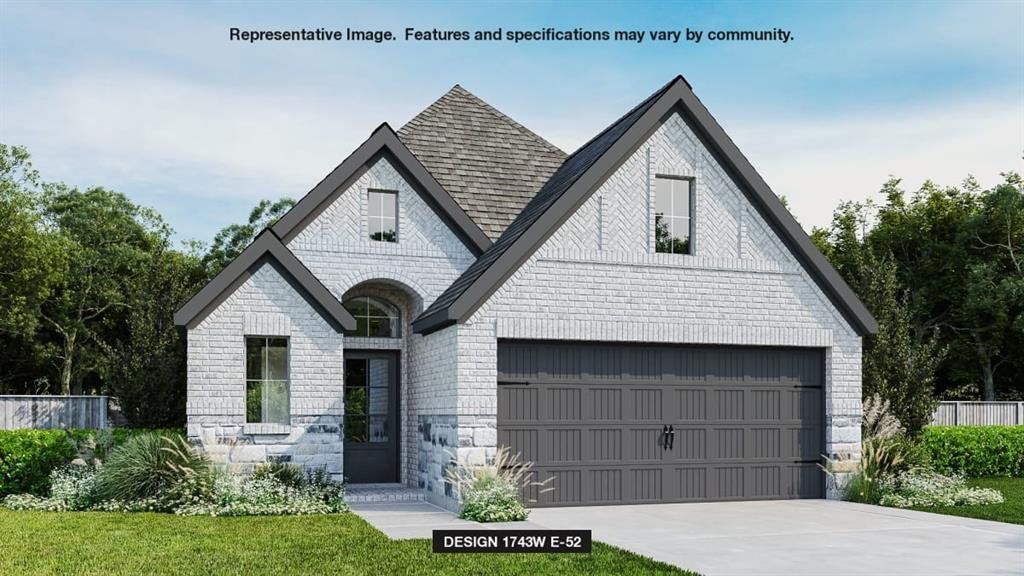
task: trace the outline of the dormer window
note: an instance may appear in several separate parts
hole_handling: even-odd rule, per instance
[[[369,190],[368,195],[368,218],[369,238],[374,241],[391,242],[397,242],[397,191]]]
[[[691,254],[692,218],[693,179],[685,177],[663,176],[658,175],[655,180],[655,251],[659,253]]]

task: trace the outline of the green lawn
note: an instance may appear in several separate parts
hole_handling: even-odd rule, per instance
[[[1001,504],[978,506],[945,507],[929,508],[915,508],[923,511],[1019,524],[1024,524],[1024,478],[988,478],[968,481],[974,486],[998,489],[1003,495],[1006,501]]]
[[[429,540],[392,541],[353,514],[326,516],[221,518],[181,517],[166,514],[70,513],[15,512],[0,509],[0,573],[6,576],[46,574],[236,574],[254,576],[265,574],[371,574],[375,576],[395,574],[484,574],[491,576],[514,574],[692,574],[597,542],[592,554],[432,554]]]

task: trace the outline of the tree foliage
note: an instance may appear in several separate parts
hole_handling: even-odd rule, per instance
[[[216,234],[210,247],[203,259],[203,263],[210,278],[214,276],[243,251],[255,238],[261,231],[277,222],[296,202],[290,198],[283,198],[275,202],[267,200],[262,200],[251,210],[247,222],[243,224],[232,224],[222,229]]]
[[[0,145],[0,393],[101,393],[115,396],[131,425],[141,427],[177,427],[183,425],[186,387],[186,348],[184,334],[173,324],[173,314],[211,277],[246,247],[261,230],[272,224],[294,204],[293,200],[262,201],[253,209],[246,223],[229,226],[216,235],[209,251],[203,252],[200,242],[186,242],[184,251],[171,247],[171,230],[155,211],[132,203],[125,195],[100,187],[81,189],[43,180],[33,168],[25,148]]]
[[[865,340],[865,389],[874,384],[873,378],[899,373],[895,365],[902,366],[907,387],[912,379],[933,381],[938,394],[948,398],[980,399],[1017,398],[1024,396],[1024,261],[1024,195],[1020,176],[1010,172],[999,185],[983,191],[971,177],[958,187],[940,187],[928,181],[908,196],[897,179],[891,179],[881,188],[882,203],[845,203],[838,207],[829,230],[814,230],[812,239],[878,318],[881,325],[880,335]],[[894,285],[900,306],[885,305],[894,298],[880,296],[891,291]],[[928,366],[934,362],[934,378],[928,378]],[[890,398],[894,406],[900,405],[898,398]],[[937,359],[925,360],[929,354],[938,355]]]

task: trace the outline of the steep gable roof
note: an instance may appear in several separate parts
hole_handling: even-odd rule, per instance
[[[273,227],[274,232],[285,244],[293,238],[370,168],[380,157],[386,157],[405,179],[452,229],[475,255],[480,255],[492,242],[435,178],[401,141],[389,125],[385,122],[373,132],[371,136],[288,211]]]
[[[564,152],[456,84],[452,89],[399,129],[398,136],[467,213],[491,239],[497,239],[562,163],[566,156]]]
[[[174,314],[175,325],[192,329],[211,313],[243,283],[265,264],[272,265],[337,332],[356,329],[356,321],[330,292],[280,241],[269,229],[263,231],[247,248]]]
[[[414,331],[428,333],[467,319],[531,256],[650,135],[673,112],[679,112],[761,214],[850,324],[861,334],[877,332],[877,322],[815,246],[765,182],[699,100],[683,77],[679,76],[638,105],[571,155],[546,183],[499,239],[414,321]]]

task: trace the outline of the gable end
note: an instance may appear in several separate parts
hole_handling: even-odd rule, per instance
[[[816,248],[792,216],[695,95],[687,82],[679,76],[575,152],[554,175],[496,243],[490,248],[414,322],[414,329],[421,333],[428,333],[458,322],[465,322],[615,171],[672,113],[679,113],[771,227],[853,328],[861,335],[877,332],[877,323],[853,292]]]
[[[386,157],[390,163],[399,173],[435,211],[474,255],[480,255],[492,244],[481,229],[462,209],[400,140],[388,124],[384,123],[374,131],[372,135],[307,194],[273,226],[273,231],[284,243],[288,243],[382,157]]]
[[[264,265],[271,265],[324,319],[338,333],[356,328],[356,321],[329,291],[277,238],[270,230],[265,230],[235,259],[174,314],[174,324],[190,329],[194,328]]]

